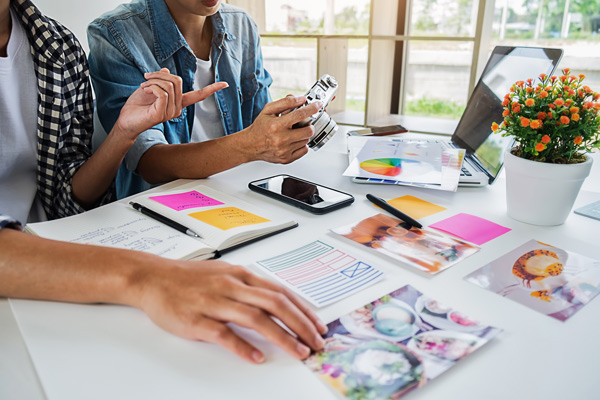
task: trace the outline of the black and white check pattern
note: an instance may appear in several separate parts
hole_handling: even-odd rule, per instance
[[[72,196],[71,180],[76,171],[91,155],[91,137],[93,130],[93,102],[86,56],[80,44],[72,33],[59,23],[45,16],[28,0],[11,0],[11,7],[20,18],[20,22],[24,27],[29,41],[38,83],[38,155],[37,178],[38,194],[49,219],[53,219],[84,212],[83,208],[75,202]],[[96,205],[103,204],[115,198],[113,186]]]

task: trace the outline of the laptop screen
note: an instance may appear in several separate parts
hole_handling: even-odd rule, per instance
[[[503,163],[503,154],[506,147],[511,143],[512,139],[493,133],[491,127],[493,122],[501,123],[503,108],[501,104],[505,95],[517,80],[537,79],[541,73],[551,75],[562,56],[562,49],[496,46],[493,51],[469,100],[462,116],[452,137],[453,142],[459,146],[466,149],[469,154],[475,153],[475,158],[494,180],[500,170]]]

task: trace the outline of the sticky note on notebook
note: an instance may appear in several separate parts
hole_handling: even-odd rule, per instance
[[[389,200],[388,203],[413,218],[418,219],[446,210],[445,208],[410,195],[407,195]]]
[[[222,230],[226,230],[238,227],[257,224],[265,222],[269,222],[269,220],[241,209],[234,207],[224,207],[210,210],[197,212],[189,214],[190,217],[197,219]]]
[[[148,197],[151,199],[176,211],[181,211],[192,208],[205,207],[225,204],[196,191],[189,191],[189,192],[155,196]]]
[[[490,221],[470,214],[461,213],[428,226],[430,227],[453,235],[478,245],[481,245],[511,230],[510,228],[507,228]]]

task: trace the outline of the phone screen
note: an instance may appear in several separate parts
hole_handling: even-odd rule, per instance
[[[303,204],[305,209],[325,210],[331,208],[335,209],[339,206],[351,203],[354,199],[352,195],[288,175],[280,175],[252,182],[249,188],[263,192],[267,191],[271,193],[271,197],[278,197],[288,199],[288,202],[298,202]]]

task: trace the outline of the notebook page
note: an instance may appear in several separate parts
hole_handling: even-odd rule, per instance
[[[199,240],[181,233],[132,209],[129,205],[122,203],[113,203],[106,206],[94,209],[81,214],[57,220],[28,224],[26,230],[42,237],[75,243],[88,244],[142,251],[173,259],[188,259],[205,253],[209,253],[213,250]]]

